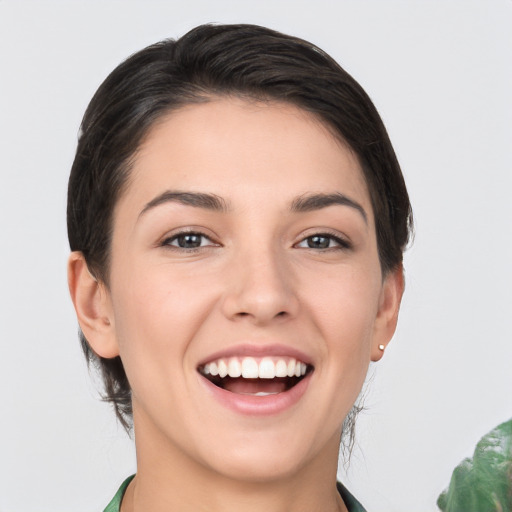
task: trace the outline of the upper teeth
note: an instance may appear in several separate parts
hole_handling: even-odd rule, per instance
[[[250,357],[232,357],[228,359],[219,359],[206,364],[202,369],[202,373],[206,375],[219,376],[223,378],[227,376],[234,378],[240,377],[250,379],[256,378],[267,379],[272,379],[276,377],[297,377],[306,375],[307,364],[292,358],[280,358],[264,357],[258,361],[256,358]]]

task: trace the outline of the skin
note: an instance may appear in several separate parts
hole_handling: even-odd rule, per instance
[[[188,106],[157,122],[136,155],[129,185],[115,207],[109,286],[92,279],[80,252],[71,254],[69,265],[70,290],[82,330],[96,353],[104,357],[121,356],[133,391],[133,403],[138,471],[123,500],[122,512],[150,510],[213,511],[347,510],[334,487],[342,423],[360,392],[370,362],[381,358],[380,344],[387,345],[394,331],[403,289],[402,268],[383,276],[379,262],[372,205],[356,155],[313,116],[291,105],[251,102],[240,99],[216,98],[205,104]],[[301,350],[315,367],[306,390],[297,403],[276,414],[248,415],[228,408],[210,396],[196,367],[213,353],[241,344],[257,346],[276,344]],[[166,190],[213,194],[224,201],[224,212],[171,201],[148,206]],[[295,200],[309,194],[342,194],[362,208],[340,203],[299,212],[290,207]],[[180,248],[177,236],[183,229],[204,234],[198,249]],[[313,235],[321,234],[327,248],[309,247]]]

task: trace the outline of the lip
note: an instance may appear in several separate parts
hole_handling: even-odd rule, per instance
[[[262,416],[277,415],[291,408],[301,400],[309,385],[311,376],[314,372],[309,373],[290,389],[277,394],[262,396],[246,395],[234,393],[217,386],[198,372],[197,373],[198,378],[205,389],[218,403],[236,413],[249,416]],[[208,355],[198,363],[197,368],[217,359],[236,357],[248,357],[261,358],[266,356],[283,357],[291,357],[314,367],[311,357],[296,348],[282,344],[248,343],[241,343]]]
[[[260,396],[237,394],[218,387],[203,376],[198,373],[198,377],[210,395],[223,406],[239,414],[250,416],[269,416],[279,414],[291,408],[298,403],[305,393],[309,385],[313,371],[305,376],[302,380],[288,390],[274,395]]]
[[[197,366],[198,367],[202,366],[209,362],[219,359],[239,356],[242,357],[251,357],[260,358],[265,356],[288,357],[296,359],[309,365],[313,365],[311,357],[301,351],[289,346],[278,344],[267,345],[263,344],[239,344],[211,354],[200,361]]]

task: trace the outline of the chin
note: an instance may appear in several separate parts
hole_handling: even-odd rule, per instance
[[[298,473],[306,463],[297,459],[297,457],[275,456],[275,454],[261,452],[257,454],[248,454],[241,457],[239,453],[231,457],[227,457],[214,467],[212,467],[217,473],[231,480],[247,483],[265,483],[274,482],[289,478]]]
[[[307,436],[295,436],[289,431],[286,436],[281,432],[272,434],[267,431],[249,435],[245,438],[231,439],[227,448],[220,450],[219,448],[205,452],[203,460],[209,461],[208,466],[216,473],[232,480],[248,483],[267,483],[285,480],[295,476],[313,463],[316,458],[320,458],[324,461],[323,453],[330,453],[335,465],[337,461],[339,442],[339,434],[333,435],[334,443],[328,442],[328,450],[323,449]],[[304,434],[303,430],[298,434]],[[219,442],[218,447],[222,446]]]

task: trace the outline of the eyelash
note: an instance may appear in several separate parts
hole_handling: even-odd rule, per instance
[[[306,237],[294,246],[301,248],[319,251],[336,250],[345,250],[352,249],[352,244],[348,241],[336,235],[329,233],[315,233]],[[301,247],[301,244],[311,241],[316,238],[321,239],[327,239],[329,245],[326,247],[312,247],[308,245],[304,247]],[[330,246],[333,241],[335,245]]]
[[[203,233],[196,231],[182,231],[164,239],[161,243],[160,246],[178,250],[183,250],[189,252],[193,252],[201,249],[205,247],[218,246],[212,239]],[[187,237],[196,237],[201,239],[200,245],[193,247],[183,247],[178,245],[181,238],[183,240]],[[205,240],[209,241],[211,243],[203,244]],[[173,242],[178,242],[174,245]]]
[[[212,239],[202,232],[196,231],[182,231],[164,239],[159,245],[176,250],[183,250],[189,252],[194,252],[206,247],[219,246]],[[329,233],[322,232],[312,234],[306,237],[293,246],[295,247],[317,251],[338,250],[345,250],[352,249],[352,244],[346,240],[336,235]],[[180,240],[185,243],[186,237],[195,237],[200,239],[200,245],[192,247],[186,247],[179,245]],[[327,241],[328,247],[316,247],[308,245],[315,239],[323,239]],[[203,243],[208,240],[211,243]],[[305,242],[308,246],[302,246]]]

